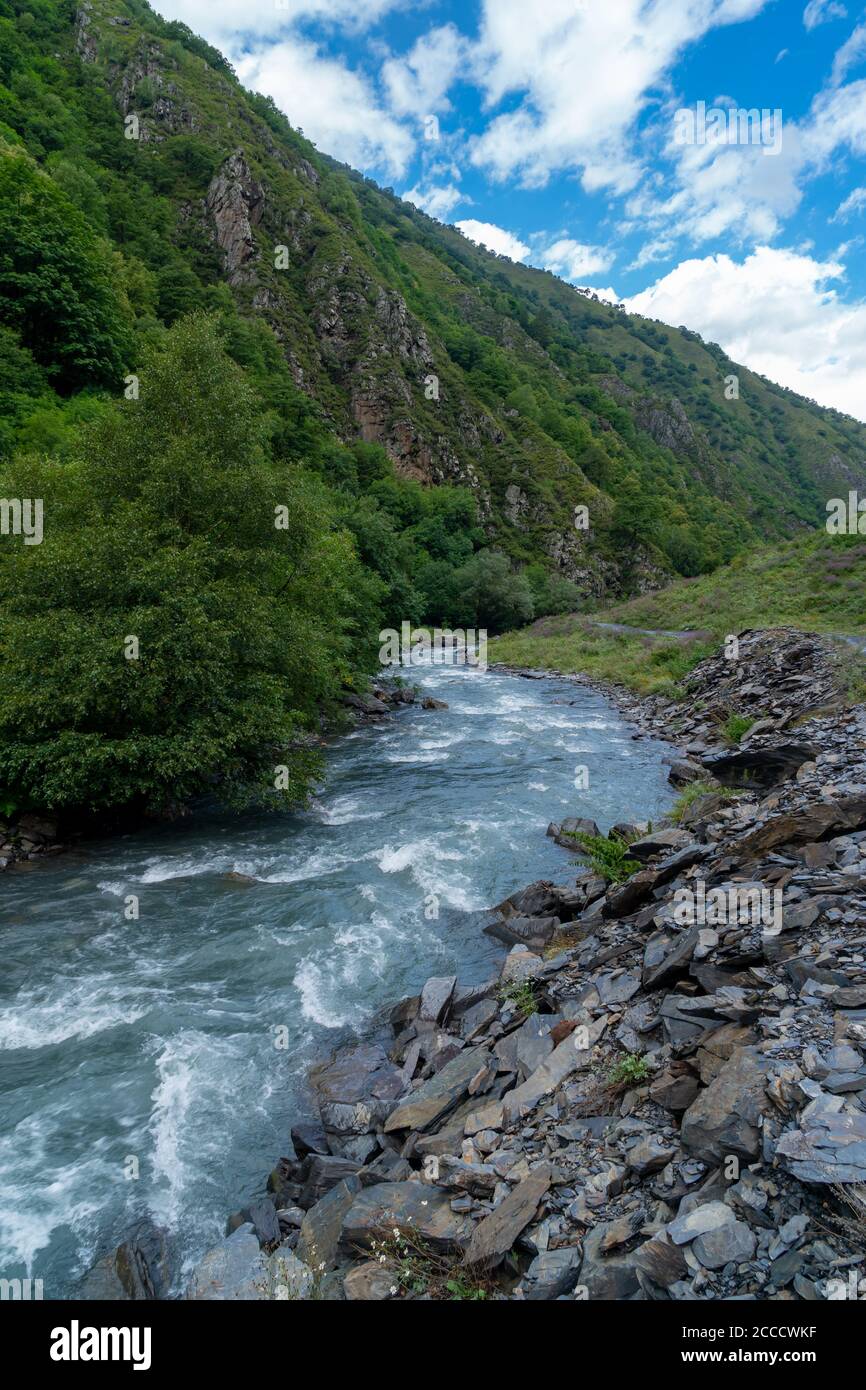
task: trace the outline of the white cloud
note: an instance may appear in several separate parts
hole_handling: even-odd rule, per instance
[[[279,37],[290,26],[302,21],[314,21],[333,24],[354,31],[370,27],[389,11],[399,6],[402,0],[364,0],[363,5],[354,0],[159,0],[157,9],[167,20],[179,20],[187,24],[193,31],[224,50],[229,48],[239,59],[245,46],[244,40]]]
[[[847,220],[850,216],[866,206],[866,187],[856,187],[839,206],[833,216],[829,219],[831,222]]]
[[[303,39],[289,38],[244,56],[238,63],[238,75],[244,84],[273,97],[288,119],[327,153],[360,169],[379,169],[396,176],[404,173],[416,145],[410,132],[383,109],[367,79],[335,59],[322,56],[316,45]]]
[[[844,4],[838,3],[838,0],[809,0],[803,13],[803,22],[807,30],[811,30],[821,24],[836,18],[847,18],[847,10]]]
[[[522,262],[530,253],[530,247],[521,241],[512,233],[494,224],[470,219],[455,222],[458,229],[469,239],[478,243],[493,252],[504,255],[515,261]]]
[[[562,238],[547,246],[540,254],[540,262],[544,268],[567,280],[584,284],[586,277],[609,270],[616,257],[606,249],[583,244],[571,239]]]
[[[441,221],[446,220],[449,214],[458,204],[472,202],[454,184],[439,186],[430,186],[425,189],[414,187],[399,195],[405,200],[420,208],[430,216]]]
[[[838,51],[834,59],[832,79],[835,84],[840,83],[852,67],[858,66],[866,56],[866,22],[857,27]]]
[[[473,146],[472,161],[499,179],[517,176],[525,187],[542,187],[554,171],[578,169],[588,192],[608,187],[623,193],[636,185],[641,169],[629,145],[632,128],[682,51],[713,27],[750,18],[762,9],[768,0],[566,0],[546,0],[528,15],[525,0],[483,0],[483,17],[476,59],[477,79],[484,88],[488,110],[517,92],[520,104],[493,119]]]
[[[382,66],[382,80],[389,95],[390,105],[396,114],[422,117],[427,114],[450,110],[447,94],[456,74],[465,60],[468,46],[466,40],[452,23],[430,31],[418,39],[406,57],[390,57]]]
[[[673,325],[687,324],[708,339],[719,342],[732,358],[778,383],[862,419],[866,419],[866,303],[845,304],[828,282],[842,279],[845,268],[837,261],[821,262],[798,252],[760,246],[740,264],[725,254],[684,261],[656,283],[627,301],[628,309]]]

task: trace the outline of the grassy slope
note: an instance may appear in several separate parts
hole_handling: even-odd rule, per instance
[[[582,672],[596,678],[620,682],[642,693],[675,692],[690,670],[727,634],[755,627],[790,626],[833,634],[866,635],[866,542],[853,538],[832,538],[821,532],[802,540],[788,543],[770,551],[741,557],[709,576],[679,581],[664,590],[631,600],[599,613],[542,619],[522,632],[508,634],[490,643],[490,659],[515,665]],[[680,639],[642,634],[611,633],[592,627],[598,621],[689,634]],[[842,652],[854,668],[860,664],[854,653]]]

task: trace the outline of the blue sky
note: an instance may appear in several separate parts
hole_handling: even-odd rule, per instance
[[[866,417],[866,3],[833,0],[463,0],[154,0],[166,17],[182,19],[229,55],[245,85],[267,92],[320,149],[351,164],[491,248],[615,296],[650,317],[688,326],[723,345],[734,358],[823,403]],[[768,113],[763,127],[736,118],[750,109]]]

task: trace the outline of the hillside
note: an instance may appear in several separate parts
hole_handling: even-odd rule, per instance
[[[644,694],[672,691],[727,634],[762,627],[792,627],[839,637],[866,636],[866,545],[856,537],[831,537],[824,531],[737,558],[709,575],[678,581],[663,589],[596,612],[543,618],[524,630],[504,635],[491,643],[491,659],[519,666],[584,672],[597,678],[620,682]],[[866,670],[854,644],[840,644],[838,655],[853,693],[863,693]],[[612,625],[623,625],[624,631],[611,630]]]
[[[218,315],[228,347],[273,416],[279,457],[311,467],[340,495],[365,499],[344,509],[362,559],[387,583],[389,616],[461,620],[451,573],[491,545],[527,572],[509,621],[656,588],[672,574],[699,575],[760,541],[789,536],[821,520],[826,498],[866,484],[866,426],[764,381],[685,329],[674,330],[596,301],[555,277],[491,254],[318,151],[265,98],[243,90],[223,58],[179,23],[165,23],[141,0],[0,0],[0,157],[5,207],[0,257],[0,350],[8,383],[0,403],[0,448],[71,453],[80,422],[97,416],[178,317],[200,309]],[[390,483],[385,456],[402,482],[460,487],[459,500],[424,503],[414,489]],[[738,376],[739,399],[726,399],[725,379]],[[578,505],[589,508],[589,529],[574,525]],[[49,239],[39,229],[53,222],[62,234]],[[72,322],[69,290],[82,311]]]

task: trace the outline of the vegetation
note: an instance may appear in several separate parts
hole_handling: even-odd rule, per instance
[[[617,1062],[610,1073],[609,1080],[611,1085],[616,1086],[628,1087],[640,1085],[646,1080],[649,1074],[648,1063],[644,1057],[635,1053],[626,1053],[626,1055]]]
[[[523,630],[505,634],[490,643],[489,659],[517,666],[583,672],[596,679],[618,683],[644,694],[663,694],[675,698],[685,696],[689,673],[726,635],[754,627],[791,626],[825,633],[866,637],[866,543],[857,538],[817,532],[797,541],[747,555],[700,579],[677,581],[668,587],[588,616],[573,614],[546,618]],[[866,668],[854,647],[839,643],[839,659],[851,699],[861,698],[866,690]],[[598,623],[620,624],[635,631],[611,632]]]
[[[719,796],[725,799],[734,799],[737,793],[718,784],[707,781],[698,780],[688,785],[678,797],[673,806],[667,814],[668,818],[676,825],[681,821],[686,810],[695,802],[705,796]]]
[[[575,834],[573,837],[578,845],[585,851],[595,872],[611,883],[622,883],[642,866],[639,862],[628,857],[628,844],[624,839],[616,835],[609,837]]]
[[[501,1002],[513,1005],[524,1017],[528,1017],[537,1012],[538,1008],[533,981],[530,978],[526,980],[510,980],[500,987],[498,996]]]
[[[721,731],[724,737],[731,743],[738,744],[756,721],[751,717],[731,712],[721,726]]]
[[[371,1257],[381,1266],[383,1274],[394,1279],[390,1289],[392,1296],[417,1297],[439,1301],[485,1301],[493,1287],[492,1278],[473,1273],[463,1264],[460,1252],[435,1250],[419,1231],[410,1226],[384,1228],[371,1243]]]

